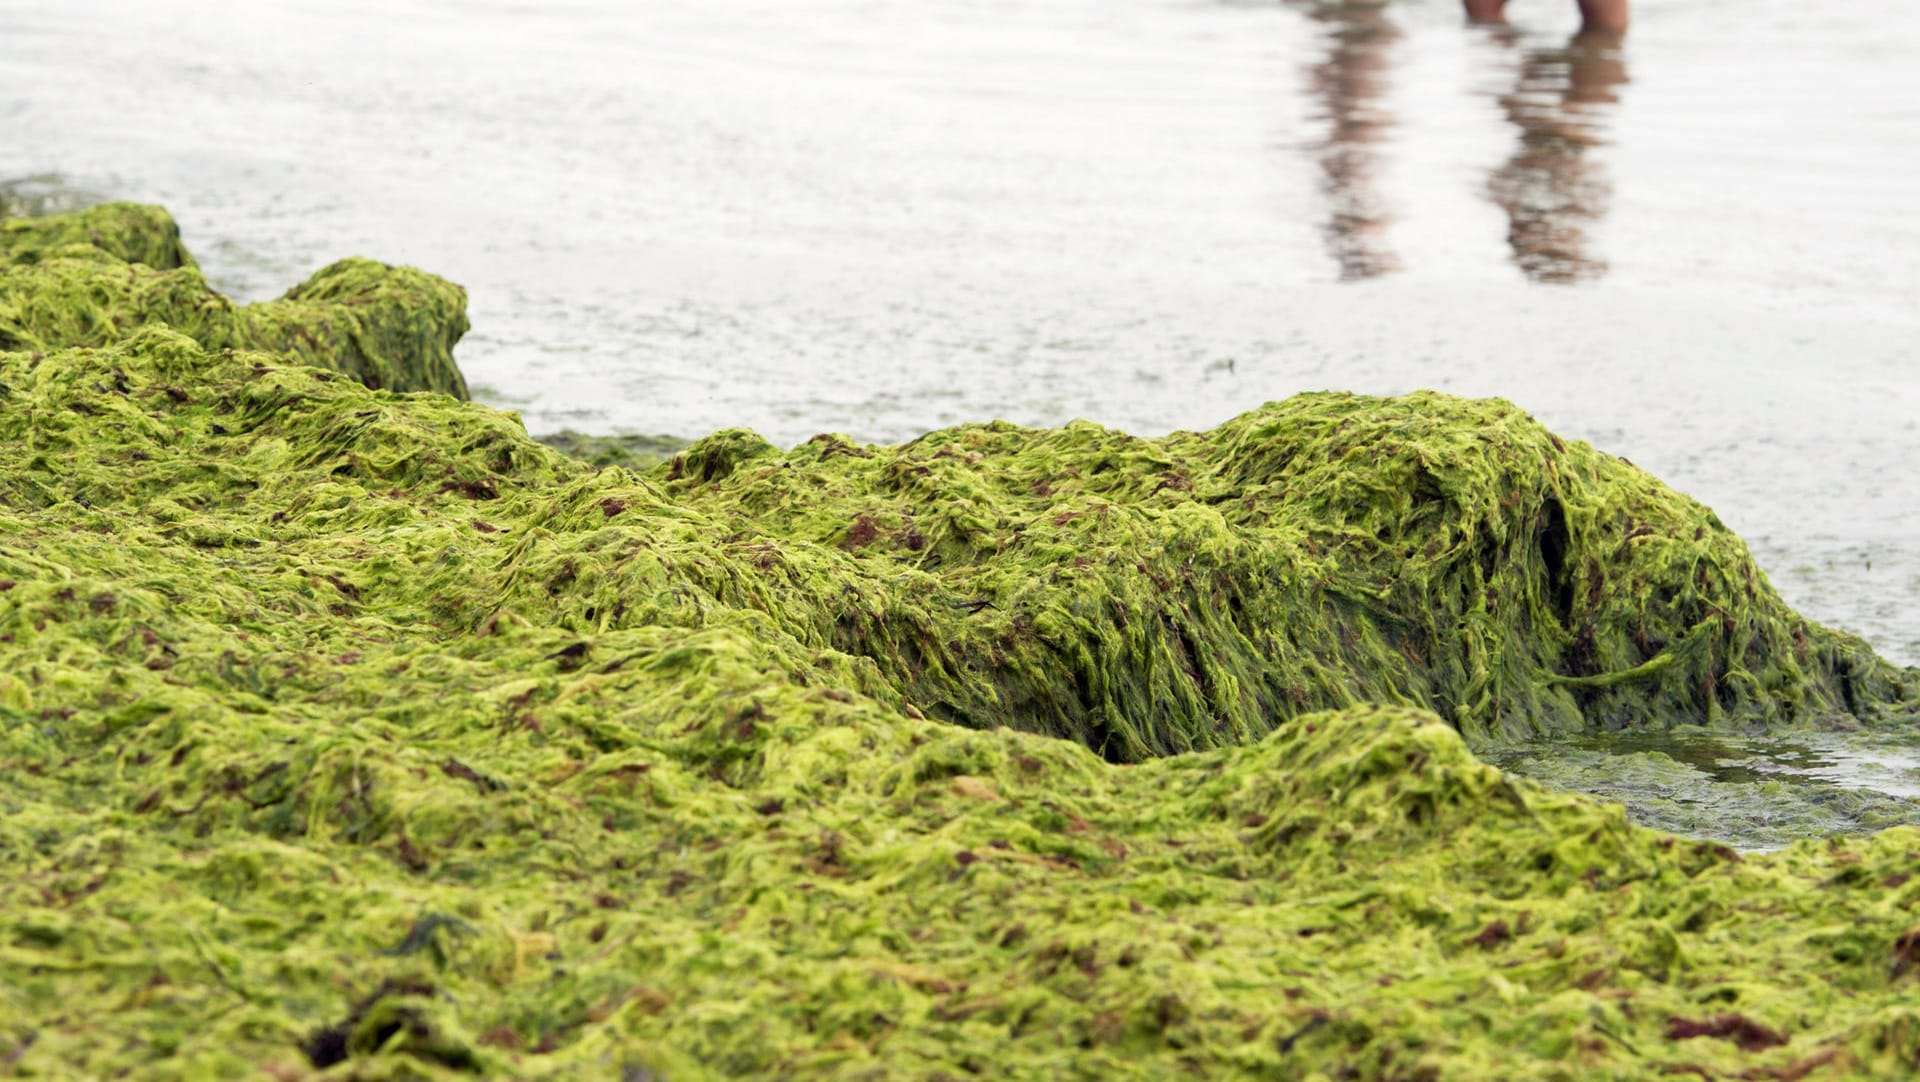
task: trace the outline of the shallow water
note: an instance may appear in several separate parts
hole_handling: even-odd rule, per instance
[[[1687,728],[1664,732],[1602,734],[1571,740],[1539,741],[1482,753],[1494,765],[1553,785],[1581,790],[1624,804],[1635,821],[1686,835],[1716,839],[1746,850],[1773,850],[1805,837],[1869,831],[1900,824],[1920,824],[1920,732],[1827,732],[1750,736]]]
[[[1144,434],[1212,425],[1256,403],[1319,387],[1390,393],[1421,387],[1514,399],[1558,430],[1624,455],[1718,509],[1797,607],[1908,664],[1920,659],[1920,364],[1920,219],[1911,208],[1920,179],[1920,23],[1899,0],[1642,0],[1625,44],[1575,38],[1571,3],[1516,0],[1511,28],[1464,27],[1452,0],[1367,4],[1193,0],[683,0],[617,2],[72,0],[58,5],[0,2],[0,177],[26,198],[134,198],[168,205],[217,284],[244,299],[271,296],[342,253],[420,264],[469,286],[475,328],[458,356],[483,401],[520,410],[531,428],[691,435],[742,424],[787,444],[828,429],[886,442],[949,423],[998,417],[1042,425],[1084,416]]]
[[[1920,731],[1885,731],[1881,733],[1794,733],[1756,737],[1696,729],[1675,729],[1666,733],[1615,733],[1567,741],[1540,741],[1483,753],[1485,759],[1502,769],[1559,787],[1574,788],[1622,803],[1635,822],[1685,835],[1721,840],[1744,850],[1775,850],[1808,836],[1843,835],[1920,822]]]

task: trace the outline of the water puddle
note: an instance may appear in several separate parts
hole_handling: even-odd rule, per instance
[[[1816,732],[1746,736],[1690,727],[1660,732],[1608,734],[1561,740],[1543,740],[1480,753],[1482,758],[1514,774],[1621,803],[1636,822],[1683,835],[1721,841],[1744,850],[1775,850],[1802,838],[1875,831],[1900,824],[1920,824],[1920,729],[1908,725],[1874,732]]]

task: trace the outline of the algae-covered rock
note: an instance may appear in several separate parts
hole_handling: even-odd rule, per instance
[[[122,262],[142,264],[159,271],[195,266],[184,246],[178,225],[163,208],[127,203],[110,203],[65,214],[41,217],[0,218],[0,266],[31,265],[70,247],[93,248]]]
[[[412,268],[350,258],[326,267],[276,301],[240,306],[211,289],[180,242],[178,227],[162,209],[128,204],[111,204],[67,215],[0,222],[0,349],[47,351],[66,347],[108,345],[139,328],[155,324],[170,325],[210,349],[258,349],[349,376],[371,387],[402,391],[436,391],[464,399],[469,393],[451,351],[468,327],[465,292],[459,286]]]
[[[1554,439],[1503,403],[1319,396],[1260,409],[1214,432],[1141,442],[1095,428],[962,427],[892,450],[824,439],[784,454],[739,431],[695,445],[651,475],[587,466],[529,440],[508,415],[434,396],[396,396],[266,355],[211,352],[177,332],[147,328],[114,347],[0,355],[0,1064],[32,1077],[672,1078],[1413,1078],[1876,1077],[1920,1071],[1920,832],[1814,842],[1759,858],[1630,826],[1619,808],[1541,789],[1477,762],[1466,743],[1514,726],[1714,719],[1725,725],[1843,720],[1897,707],[1909,677],[1785,610],[1711,515],[1616,460]],[[1111,755],[1228,743],[1124,766],[1038,732],[944,724],[931,713],[1080,737]],[[1302,685],[1276,689],[1238,638]]]
[[[1913,698],[1913,677],[1881,663],[1863,643],[1807,623],[1782,604],[1739,539],[1705,508],[1616,457],[1556,437],[1512,405],[1421,393],[1394,400],[1308,394],[1252,412],[1212,432],[1142,440],[1082,422],[1044,434],[1005,425],[963,426],[885,450],[823,436],[787,454],[726,432],[695,445],[654,476],[680,506],[699,509],[807,571],[757,588],[813,594],[783,625],[802,639],[873,657],[907,699],[934,716],[980,727],[1002,725],[1073,737],[1118,760],[1252,741],[1295,714],[1377,701],[1431,708],[1475,740],[1507,734],[1698,723],[1746,726],[1838,722]],[[557,592],[541,618],[579,621],[622,605],[627,586],[595,577],[595,593]],[[582,570],[596,561],[560,539],[553,560]]]
[[[240,307],[241,324],[231,346],[269,351],[298,362],[340,371],[369,387],[403,391],[437,391],[462,399],[469,398],[464,378],[452,358],[452,350],[469,327],[465,311],[466,294],[459,286],[411,267],[396,267],[364,259],[345,259],[325,267],[275,301]]]

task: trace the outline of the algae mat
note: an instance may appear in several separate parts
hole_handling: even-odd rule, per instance
[[[468,327],[465,292],[459,286],[413,268],[391,266],[364,259],[344,259],[320,270],[277,300],[240,307],[210,288],[182,242],[178,225],[162,208],[112,202],[72,213],[38,218],[0,218],[0,349],[36,350],[111,344],[139,326],[164,322],[211,348],[235,347],[269,351],[302,363],[339,371],[371,386],[401,391],[437,390],[465,399],[468,391],[450,352]]]
[[[1361,1077],[1847,1077],[1920,1069],[1920,833],[1906,827],[1755,856],[1630,825],[1623,810],[1505,776],[1470,754],[1687,723],[1724,741],[1911,735],[1916,678],[1788,610],[1713,514],[1616,458],[1556,438],[1505,402],[1307,396],[1254,411],[1212,432],[1144,441],[1086,424],[1050,432],[971,425],[882,449],[827,436],[785,453],[742,431],[719,432],[646,471],[599,469],[528,440],[514,417],[432,393],[465,320],[458,288],[416,272],[349,261],[345,280],[268,314],[282,338],[205,288],[163,212],[120,206],[0,228],[0,459],[0,1074],[57,1078]]]
[[[1488,738],[1542,708],[1553,725],[1624,720],[1627,692],[1728,725],[1900,724],[1907,676],[1784,611],[1705,512],[1579,444],[1562,446],[1503,404],[1320,397],[1263,408],[1214,433],[1140,442],[1084,425],[1052,434],[976,426],[889,450],[824,440],[782,455],[738,432],[703,441],[649,475],[594,469],[528,440],[512,417],[437,395],[397,395],[151,327],[112,348],[0,354],[0,1071],[23,1077],[1276,1077],[1847,1077],[1920,1068],[1920,832],[1903,828],[1755,857],[1630,826],[1620,808],[1542,789],[1484,766],[1425,702]],[[1360,574],[1420,560],[1431,546],[1435,579],[1466,574],[1491,610],[1453,636],[1406,626],[1395,588]],[[1257,643],[1305,692],[1255,686],[1226,642],[1315,580],[1304,611],[1325,651],[1282,626]],[[1133,731],[1197,750],[1118,765],[1073,739],[939,722],[929,711],[1083,737],[1119,758],[1120,709],[1134,696],[1163,705]],[[1531,460],[1562,510],[1487,504],[1452,479]],[[1369,513],[1411,460],[1434,477],[1425,537]],[[1591,560],[1624,591],[1641,574],[1664,605],[1634,607],[1548,573]],[[1620,478],[1684,520],[1609,505],[1578,481]],[[1366,431],[1343,456],[1293,450],[1343,423]],[[1530,447],[1505,459],[1477,449],[1488,431]],[[1350,475],[1342,502],[1301,479]],[[1305,512],[1280,506],[1299,490],[1322,492]]]

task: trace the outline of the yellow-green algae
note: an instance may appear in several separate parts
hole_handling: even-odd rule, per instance
[[[349,259],[330,264],[276,301],[240,306],[211,289],[181,242],[178,226],[161,208],[115,202],[60,216],[0,220],[0,349],[44,351],[65,347],[109,345],[138,327],[165,323],[211,349],[250,348],[345,374],[369,386],[399,391],[438,391],[464,399],[469,395],[451,350],[468,328],[464,289],[411,267],[394,267],[364,259]]]
[[[1318,396],[1261,408],[1211,433],[1138,441],[1083,424],[1054,433],[968,426],[889,450],[824,438],[783,456],[745,433],[721,433],[646,476],[579,463],[528,440],[511,416],[431,395],[400,395],[150,327],[112,348],[0,354],[0,1071],[19,1077],[272,1078],[1402,1078],[1885,1077],[1920,1070],[1920,831],[1903,828],[1755,857],[1630,826],[1620,808],[1542,789],[1479,763],[1436,707],[1478,739],[1511,729],[1688,720],[1809,725],[1897,711],[1911,678],[1787,611],[1710,514],[1614,459],[1552,437],[1504,403]],[[1114,756],[1235,743],[1117,766],[1072,739],[943,724],[928,713],[1076,736]]]
[[[93,249],[124,263],[139,263],[160,271],[197,266],[184,246],[178,224],[163,208],[127,203],[108,203],[68,214],[10,218],[0,214],[0,265],[34,264],[61,255],[69,248]]]
[[[1891,669],[1858,640],[1814,626],[1789,610],[1765,581],[1743,543],[1707,509],[1618,458],[1556,437],[1512,405],[1420,393],[1392,400],[1308,394],[1244,415],[1212,432],[1143,440],[1083,422],[1042,434],[1003,424],[953,428],[883,451],[824,436],[783,455],[747,432],[723,432],[693,445],[652,477],[677,505],[711,514],[745,551],[769,539],[781,543],[747,593],[724,594],[726,602],[764,609],[799,638],[874,657],[890,684],[930,715],[983,728],[1001,725],[1069,736],[1120,760],[1251,741],[1300,712],[1385,701],[1433,709],[1472,738],[1693,722],[1747,726],[1844,722],[1913,700],[1913,674]],[[567,543],[540,566],[574,576],[538,610],[540,619],[596,628],[617,623],[643,586],[574,557]]]

